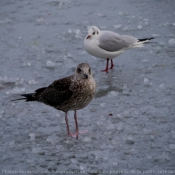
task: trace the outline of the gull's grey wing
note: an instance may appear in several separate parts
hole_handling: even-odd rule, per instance
[[[37,96],[38,100],[52,106],[55,106],[60,105],[67,100],[72,96],[73,92],[74,91],[70,90],[71,81],[71,77],[67,77],[59,80],[54,81],[51,85],[46,88],[42,93]]]
[[[110,31],[101,31],[101,34],[99,40],[99,45],[98,45],[100,48],[110,52],[114,52],[127,48],[132,45],[136,43],[138,40],[135,38],[131,36],[125,35],[120,35]]]

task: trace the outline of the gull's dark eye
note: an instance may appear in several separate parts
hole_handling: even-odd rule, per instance
[[[78,74],[79,73],[82,71],[79,67],[77,70]]]
[[[95,32],[91,33],[94,35],[95,35]]]

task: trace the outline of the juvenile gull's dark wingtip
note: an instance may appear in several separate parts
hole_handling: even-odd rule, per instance
[[[29,93],[31,94],[23,94],[19,95],[24,97],[25,98],[20,98],[12,100],[11,101],[25,100],[28,101],[36,101],[36,98],[34,97],[33,96],[34,93]]]

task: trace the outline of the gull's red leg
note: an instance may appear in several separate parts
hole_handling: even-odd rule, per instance
[[[111,65],[110,69],[113,69],[114,66],[113,61],[111,58]]]
[[[106,69],[105,70],[101,70],[101,72],[108,72],[108,68],[109,58],[107,58],[106,62],[107,60],[106,65]]]

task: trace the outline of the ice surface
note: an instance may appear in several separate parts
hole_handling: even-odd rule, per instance
[[[14,170],[49,171],[49,174],[56,174],[56,171],[71,171],[84,171],[84,175],[91,174],[89,172],[126,170],[128,173],[112,173],[116,174],[142,174],[133,172],[135,170],[169,170],[173,169],[175,165],[175,143],[174,118],[175,110],[174,106],[175,82],[175,60],[175,54],[174,11],[175,1],[139,1],[134,0],[129,4],[127,0],[109,1],[98,2],[91,0],[85,1],[61,0],[15,1],[1,1],[0,38],[1,45],[0,50],[1,57],[0,72],[0,135],[1,169]],[[97,94],[90,104],[83,109],[76,111],[80,131],[86,128],[89,132],[85,134],[79,134],[78,140],[67,135],[64,113],[41,103],[20,101],[10,102],[13,97],[23,93],[30,93],[38,88],[47,86],[55,80],[73,74],[77,65],[82,62],[88,62],[97,83]],[[100,71],[105,68],[106,60],[93,57],[87,53],[83,47],[83,41],[87,33],[87,26],[95,25],[101,29],[115,31],[120,34],[133,36],[138,38],[155,37],[142,48],[129,49],[113,60],[115,67],[107,73]],[[68,115],[71,133],[75,132],[74,112],[69,110]],[[98,173],[102,175],[111,173]]]
[[[120,121],[117,125],[117,129],[118,131],[122,131],[124,128],[124,124],[121,122]]]
[[[29,134],[30,138],[31,141],[35,140],[35,133],[31,133]]]
[[[9,147],[14,147],[15,145],[15,141],[13,140],[8,143]]]
[[[118,96],[118,92],[114,91],[112,91],[111,90],[110,95],[116,97],[114,96]]]
[[[171,150],[172,148],[174,151],[175,147],[175,144],[171,144],[169,145]]]
[[[126,143],[130,144],[134,144],[135,142],[133,137],[132,136],[128,136],[126,142]]]
[[[14,94],[20,94],[24,92],[25,92],[25,88],[21,87],[16,87],[12,89],[11,93]]]
[[[35,148],[32,148],[32,153],[36,154],[41,152],[42,151],[41,148],[37,147],[33,147]]]
[[[149,78],[145,77],[144,80],[144,84],[145,86],[149,86],[153,84],[151,83]]]
[[[115,27],[113,28],[117,29],[121,28],[122,25],[120,24],[118,24],[113,26]]]
[[[55,63],[49,60],[47,60],[46,65],[46,67],[51,68],[53,68],[57,65]]]
[[[92,141],[90,137],[85,136],[83,139],[84,142],[91,142]]]
[[[34,79],[32,79],[28,81],[28,84],[37,84],[38,82]]]
[[[173,38],[172,38],[168,40],[169,45],[174,46],[175,44],[175,39]]]
[[[138,25],[137,28],[138,29],[142,29],[142,25]]]
[[[0,118],[2,118],[4,113],[4,110],[2,109],[0,109]]]

